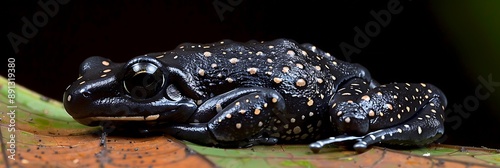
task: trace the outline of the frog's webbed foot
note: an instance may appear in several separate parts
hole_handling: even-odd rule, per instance
[[[353,136],[343,135],[335,137],[331,137],[327,139],[319,140],[309,145],[310,148],[313,153],[319,153],[320,150],[325,146],[331,144],[342,143],[346,143],[350,144],[355,151],[359,153],[365,152],[369,145],[376,143],[382,142],[387,134],[390,134],[392,137],[392,133],[386,133],[388,132],[382,133],[385,131],[383,130],[379,130],[370,133],[364,136]]]

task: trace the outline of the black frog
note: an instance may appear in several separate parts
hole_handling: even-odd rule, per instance
[[[300,44],[288,39],[277,39],[268,42],[249,41],[244,43],[227,40],[208,44],[183,43],[171,51],[152,53],[138,56],[125,63],[115,63],[108,59],[98,56],[90,57],[81,64],[78,79],[67,88],[64,94],[64,105],[68,113],[78,122],[88,125],[98,125],[104,121],[131,129],[161,131],[181,139],[208,146],[227,147],[245,147],[262,144],[293,143],[309,143],[312,150],[317,153],[325,144],[349,141],[356,150],[363,151],[370,145],[378,143],[408,146],[430,144],[444,133],[443,116],[447,101],[445,95],[435,86],[425,83],[392,83],[381,85],[371,78],[369,72],[361,65],[340,60],[310,44]]]

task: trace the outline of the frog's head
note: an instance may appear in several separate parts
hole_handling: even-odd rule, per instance
[[[179,69],[162,64],[158,60],[153,57],[143,56],[136,57],[126,63],[115,63],[103,57],[95,56],[86,59],[80,66],[79,76],[77,80],[70,85],[66,90],[63,98],[64,106],[67,111],[74,119],[83,124],[92,126],[97,125],[102,121],[125,122],[136,121],[148,123],[169,122],[184,122],[193,114],[197,107],[193,99],[194,94],[181,82],[184,74]]]

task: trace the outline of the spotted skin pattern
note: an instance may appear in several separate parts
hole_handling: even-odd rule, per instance
[[[80,65],[80,77],[66,89],[63,100],[65,108],[74,119],[86,125],[97,125],[107,122],[130,129],[162,131],[178,138],[209,146],[228,147],[245,147],[262,144],[291,143],[311,143],[310,148],[317,153],[325,144],[341,142],[351,142],[356,150],[362,151],[372,144],[381,143],[401,145],[424,145],[432,142],[443,134],[444,110],[446,106],[446,97],[440,90],[431,84],[417,83],[393,83],[381,85],[371,78],[369,73],[362,65],[341,61],[310,44],[299,44],[287,38],[264,42],[250,41],[243,43],[226,40],[209,44],[197,44],[185,43],[168,52],[151,53],[136,57],[125,63],[117,63],[99,56],[90,57]]]

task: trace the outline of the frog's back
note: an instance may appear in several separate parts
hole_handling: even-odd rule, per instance
[[[306,94],[312,91],[326,91],[321,88],[324,88],[331,92],[335,92],[335,87],[341,82],[343,78],[357,75],[359,67],[342,61],[337,59],[309,44],[305,44],[299,45],[294,41],[286,39],[276,39],[276,40],[265,42],[249,41],[245,43],[236,42],[228,40],[207,44],[199,44],[185,43],[180,45],[168,53],[164,58],[173,58],[177,61],[163,60],[168,64],[174,62],[178,62],[180,68],[192,75],[195,81],[200,81],[199,86],[206,86],[206,93],[215,92],[222,92],[235,87],[226,87],[222,88],[219,86],[233,86],[237,87],[246,86],[258,86],[280,90],[287,90],[290,92],[282,94]],[[326,92],[322,93],[326,96]]]
[[[270,88],[280,93],[285,100],[288,114],[275,120],[270,128],[276,137],[292,141],[310,139],[317,139],[320,134],[318,134],[323,122],[330,122],[325,120],[328,107],[328,102],[335,93],[337,86],[345,79],[360,75],[361,71],[359,66],[341,61],[309,44],[300,45],[291,40],[283,39],[278,39],[273,41],[263,42],[251,41],[244,43],[235,42],[227,40],[209,44],[197,44],[185,43],[180,45],[175,49],[166,53],[160,60],[171,66],[177,66],[192,76],[192,84],[200,93],[204,93],[202,101],[238,87],[259,87]]]

